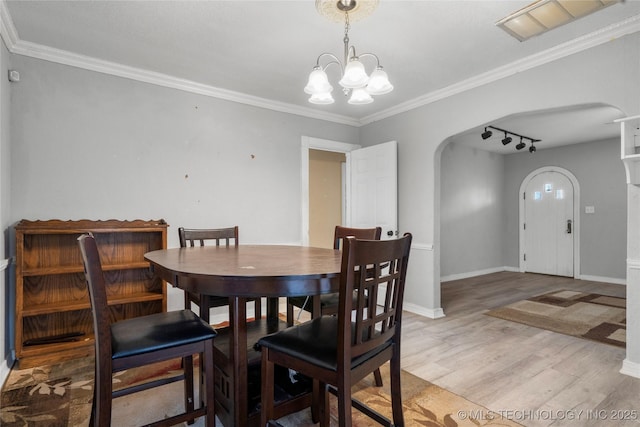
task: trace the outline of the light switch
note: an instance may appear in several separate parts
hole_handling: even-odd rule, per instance
[[[595,212],[595,207],[593,206],[585,206],[585,213],[588,214],[594,214]]]

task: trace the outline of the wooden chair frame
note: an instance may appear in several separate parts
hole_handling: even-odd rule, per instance
[[[239,226],[234,227],[211,229],[188,229],[181,226],[178,230],[180,246],[184,247],[204,246],[206,241],[214,241],[216,246],[223,246],[239,245]],[[192,302],[199,306],[200,313],[200,317],[210,323],[210,308],[216,307],[220,307],[229,305],[229,299],[225,297],[198,294],[194,292],[185,291],[185,309],[191,309]],[[261,298],[252,298],[247,301],[254,301],[254,315],[257,320],[262,316]]]
[[[336,294],[329,294],[327,295],[318,295],[307,297],[293,297],[287,299],[287,323],[290,327],[294,322],[294,307],[298,307],[302,310],[310,312],[312,318],[324,315],[332,315],[337,314],[339,308],[336,302]],[[341,226],[337,225],[334,231],[334,249],[340,249],[344,238],[351,236],[357,239],[376,240],[380,240],[382,231],[381,227],[361,228],[354,228]],[[382,387],[383,383],[382,377],[379,369],[374,370],[375,383],[378,387]]]
[[[211,327],[188,310],[183,310],[186,321],[170,324],[171,319],[181,318],[182,312],[160,313],[128,319],[113,324],[108,304],[104,276],[96,243],[93,235],[87,234],[79,237],[78,241],[84,265],[91,303],[95,338],[95,381],[90,426],[111,426],[112,399],[118,397],[177,381],[184,380],[185,412],[150,424],[154,426],[169,426],[184,422],[192,423],[195,418],[206,416],[206,427],[215,427],[213,361],[213,340],[216,333]],[[121,354],[114,359],[112,341],[112,326],[117,323],[122,330],[128,328],[134,330],[146,320],[151,324],[158,325],[153,329],[166,328],[172,325],[181,331],[188,329],[195,332],[192,337],[187,331],[183,339],[174,343],[163,343],[157,347],[139,348],[129,354]],[[163,378],[136,386],[114,391],[112,384],[113,373],[162,361],[173,360],[181,357],[184,370],[182,375],[170,378]],[[199,408],[194,409],[194,377],[193,358],[194,354],[199,354],[201,370],[210,375],[202,375],[204,382],[200,381],[200,399],[207,399],[202,401]]]
[[[292,297],[287,299],[287,322],[290,327],[294,322],[294,307],[297,307],[310,313],[312,318],[327,314],[336,314],[338,311],[338,305],[333,302],[335,298],[334,294],[319,295],[308,297]],[[333,248],[337,250],[340,249],[342,240],[351,235],[357,239],[380,240],[382,231],[381,227],[364,228],[352,228],[337,225],[334,231],[334,244]]]
[[[313,401],[317,402],[321,426],[329,426],[327,385],[337,388],[339,421],[341,427],[351,426],[351,386],[389,360],[390,368],[393,421],[396,426],[404,425],[402,410],[400,375],[400,348],[402,309],[407,266],[412,236],[408,233],[399,239],[380,241],[345,238],[344,243],[340,281],[338,317],[322,316],[263,338],[258,343],[262,352],[262,366],[261,425],[265,425],[273,418],[274,382],[274,364],[292,369],[319,381],[320,387]],[[325,329],[331,331],[336,322],[335,355],[318,355],[314,347],[326,346],[327,342],[315,342]],[[358,402],[355,406],[373,419],[386,425],[391,425],[390,421]],[[386,283],[383,306],[376,307],[379,286]],[[357,304],[354,311],[352,301],[355,290]]]

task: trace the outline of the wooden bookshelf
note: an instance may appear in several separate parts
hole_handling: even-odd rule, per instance
[[[144,257],[145,252],[166,248],[168,226],[164,220],[143,220],[123,221],[117,220],[95,221],[88,220],[72,221],[53,220],[41,221],[22,220],[15,226],[16,244],[16,274],[15,343],[16,357],[21,368],[90,355],[93,353],[93,326],[87,287],[77,237],[90,231],[96,238],[103,267],[112,321],[166,311],[166,283],[153,276]]]

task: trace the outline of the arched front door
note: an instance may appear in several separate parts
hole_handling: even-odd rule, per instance
[[[574,277],[577,273],[574,268],[575,262],[576,233],[577,229],[576,200],[575,177],[567,171],[559,168],[544,168],[533,172],[523,181],[521,198],[523,205],[521,212],[521,270],[529,272]]]

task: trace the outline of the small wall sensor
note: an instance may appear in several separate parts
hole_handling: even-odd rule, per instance
[[[8,73],[8,78],[10,82],[19,82],[20,80],[20,75],[18,71],[16,70],[9,70]]]

